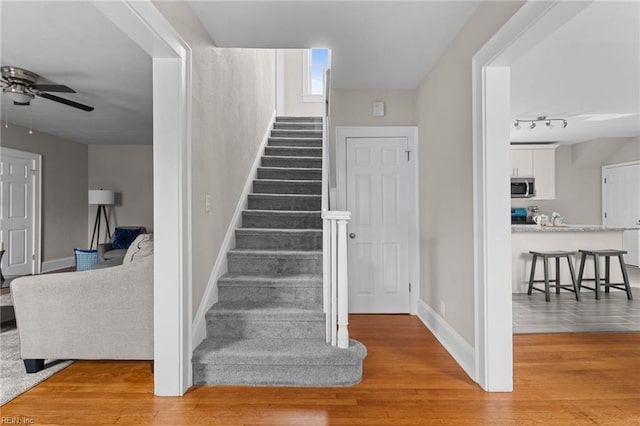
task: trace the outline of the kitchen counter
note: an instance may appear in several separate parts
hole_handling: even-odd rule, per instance
[[[608,227],[597,225],[572,225],[561,227],[543,227],[536,225],[512,225],[511,243],[512,255],[512,292],[517,293],[525,293],[527,289],[532,257],[529,251],[553,251],[562,250],[574,252],[572,260],[576,273],[578,272],[579,262],[578,249],[623,249],[623,233],[628,230],[635,230],[640,228]],[[613,282],[621,282],[622,278],[615,259],[611,271]],[[562,261],[561,266],[562,283],[567,283],[570,277],[566,261]],[[585,271],[585,277],[593,277],[593,262],[588,262]],[[536,269],[536,279],[542,279],[543,268],[541,262]],[[551,261],[549,266],[551,278],[555,277],[555,261]]]
[[[511,233],[536,232],[619,232],[629,230],[640,230],[640,227],[607,227],[600,225],[574,225],[552,226],[524,225],[511,225]]]

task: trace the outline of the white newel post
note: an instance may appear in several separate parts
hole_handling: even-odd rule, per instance
[[[339,255],[337,276],[338,274],[338,347],[343,348],[349,348],[348,317],[348,285],[347,252],[347,221],[350,217],[350,212],[345,212],[347,217],[343,219],[338,220],[338,255]]]
[[[341,348],[347,348],[349,344],[348,321],[348,273],[347,250],[347,223],[351,216],[350,212],[342,211],[327,211],[322,213],[323,219],[330,223],[329,229],[330,235],[330,244],[328,252],[330,256],[330,307],[329,311],[330,319],[330,341],[333,346],[337,346]]]

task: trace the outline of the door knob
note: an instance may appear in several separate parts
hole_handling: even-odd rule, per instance
[[[350,233],[349,236],[350,239],[354,239],[356,238],[356,234],[354,233]]]

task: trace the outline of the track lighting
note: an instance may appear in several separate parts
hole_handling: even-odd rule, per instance
[[[538,122],[544,122],[547,128],[549,129],[553,128],[553,122],[558,121],[562,122],[562,128],[566,128],[568,124],[567,120],[562,118],[549,118],[545,116],[540,116],[535,119],[516,119],[514,123],[514,127],[518,129],[520,128],[520,123],[530,123],[528,127],[532,130],[536,127]]]

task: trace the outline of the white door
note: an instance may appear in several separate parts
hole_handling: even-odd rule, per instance
[[[2,271],[5,276],[33,274],[39,273],[39,237],[37,229],[39,218],[39,182],[37,174],[39,170],[39,155],[6,149],[1,150],[0,161],[0,175],[1,179],[0,192],[0,240],[4,244],[5,253],[2,259]]]
[[[640,162],[620,165],[603,167],[604,182],[603,187],[603,224],[607,226],[640,227]],[[628,252],[625,256],[625,262],[630,265],[640,266],[640,231],[625,231],[623,235],[624,241],[624,249]]]
[[[349,311],[353,313],[410,313],[409,268],[409,217],[408,212],[410,164],[407,158],[407,137],[385,137],[381,138],[348,138],[346,142],[347,210],[353,214],[348,227],[349,291]]]

